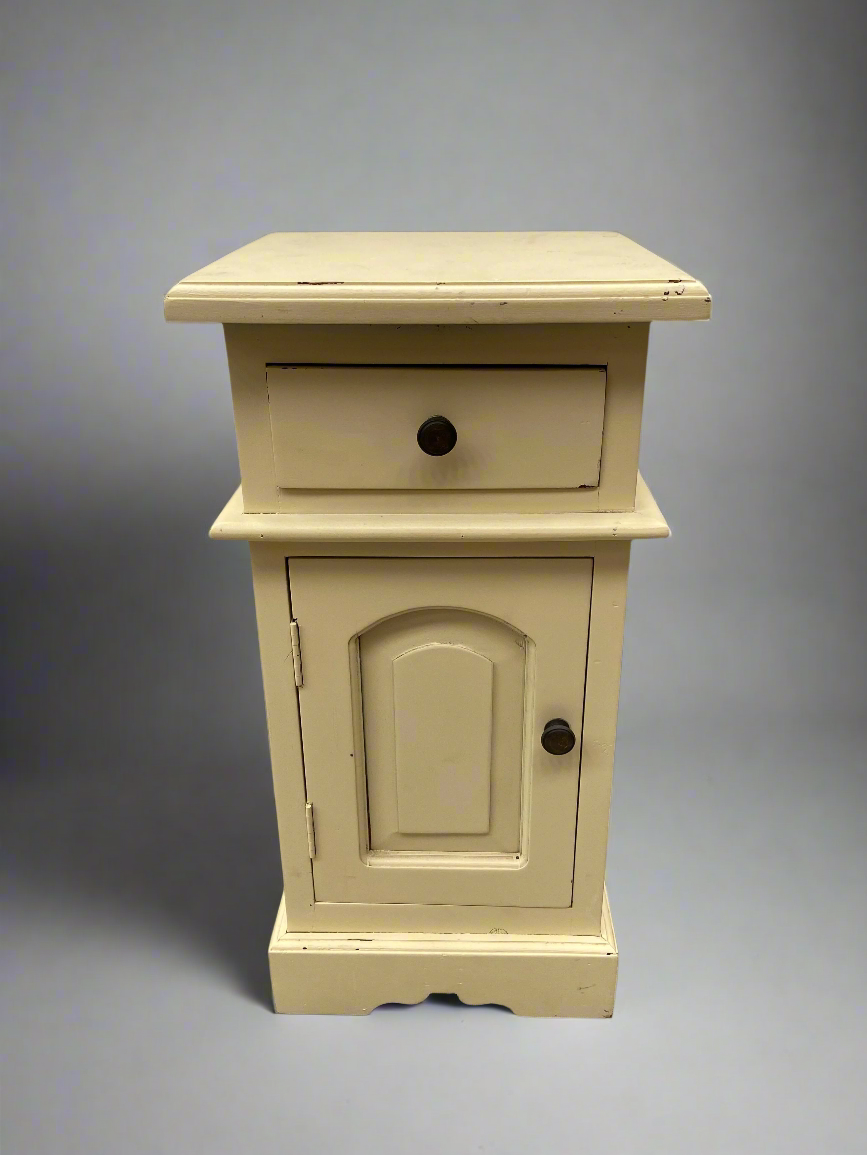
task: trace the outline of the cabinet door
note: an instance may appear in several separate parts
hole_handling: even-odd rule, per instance
[[[288,561],[292,611],[299,624],[303,667],[299,700],[307,793],[315,819],[314,891],[317,902],[338,902],[567,907],[571,904],[592,560],[568,558],[443,559],[293,558]],[[545,723],[554,718],[566,719],[579,740],[563,756],[547,753],[539,742]]]

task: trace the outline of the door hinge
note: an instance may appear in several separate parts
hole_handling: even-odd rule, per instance
[[[294,671],[294,678],[296,687],[303,687],[303,675],[300,642],[300,633],[297,620],[292,619],[290,622],[290,630],[291,648]]]
[[[306,827],[309,856],[311,860],[315,858],[316,851],[315,846],[315,833],[313,811],[313,805],[307,802],[306,807]]]

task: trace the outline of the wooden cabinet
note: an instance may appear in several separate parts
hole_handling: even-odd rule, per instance
[[[631,541],[669,531],[637,469],[647,334],[651,320],[707,317],[711,301],[698,281],[616,234],[274,234],[181,281],[165,299],[168,319],[224,322],[243,482],[213,527],[212,536],[250,542],[285,889],[269,952],[277,1011],[365,1013],[383,1001],[418,1001],[433,991],[455,991],[465,1002],[500,1002],[528,1015],[611,1015],[618,957],[603,885],[628,561]]]

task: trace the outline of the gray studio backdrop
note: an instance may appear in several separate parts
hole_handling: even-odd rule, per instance
[[[4,1155],[187,1152],[572,1152],[862,1152],[865,984],[865,161],[864,16],[858,2],[663,0],[265,3],[33,0],[6,8],[3,31],[4,310],[2,347],[8,784]],[[715,297],[711,323],[652,328],[642,468],[673,528],[673,539],[634,547],[608,878],[623,965],[612,1022],[533,1021],[443,998],[361,1019],[279,1018],[269,1014],[265,950],[280,885],[247,556],[240,545],[209,543],[205,531],[238,479],[221,331],[162,323],[161,296],[180,277],[269,230],[618,229],[702,278]]]

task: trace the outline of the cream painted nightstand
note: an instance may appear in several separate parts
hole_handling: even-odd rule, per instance
[[[618,956],[603,882],[630,541],[668,535],[668,528],[637,470],[649,322],[710,317],[710,296],[698,281],[616,233],[270,234],[183,280],[166,296],[166,319],[224,323],[238,439],[242,484],[215,523],[211,535],[250,542],[285,891],[269,950],[275,1006],[281,1012],[365,1013],[385,1001],[418,1002],[432,992],[455,992],[466,1003],[496,1002],[528,1015],[609,1016],[613,1010]]]

